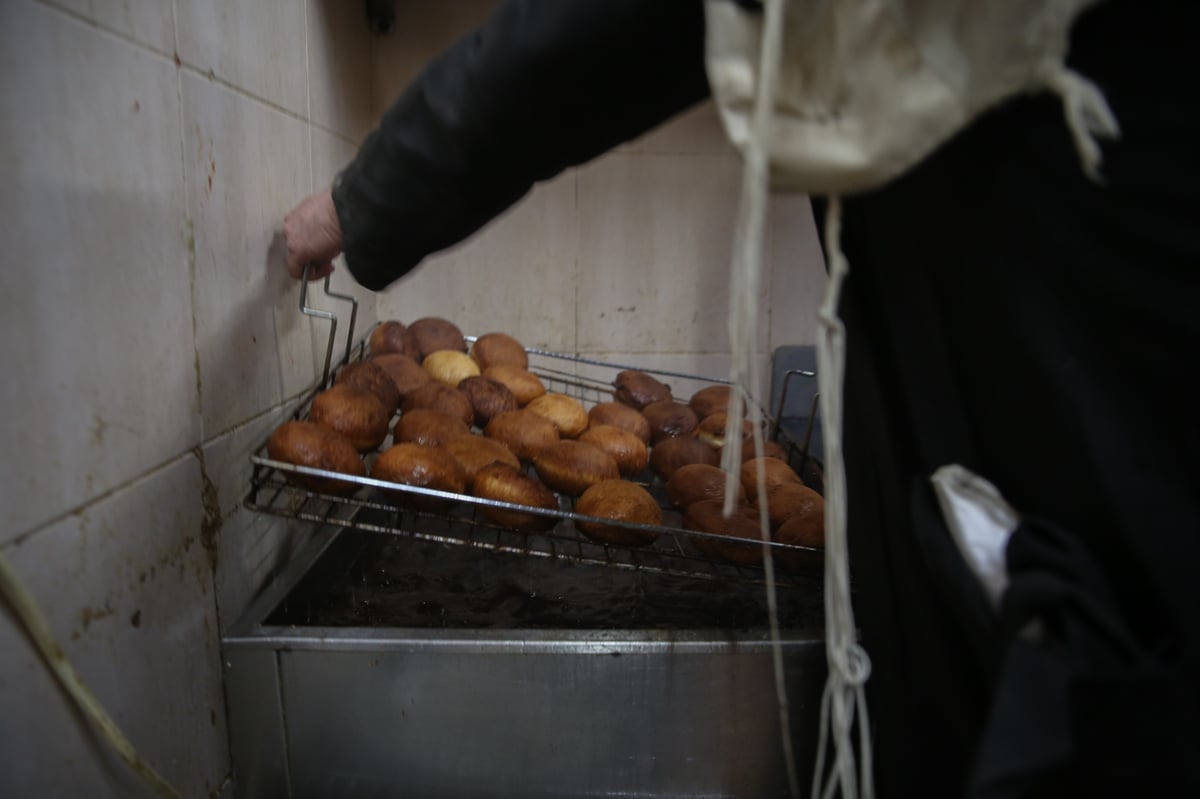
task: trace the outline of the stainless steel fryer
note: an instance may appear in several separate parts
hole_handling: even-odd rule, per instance
[[[359,477],[364,489],[350,499],[314,494],[286,483],[282,466],[259,454],[246,506],[314,524],[312,541],[222,639],[237,795],[248,797],[411,796],[415,797],[784,796],[787,791],[760,569],[719,563],[698,554],[673,516],[667,516],[658,544],[644,550],[598,545],[576,534],[571,504],[564,499],[557,528],[543,536],[525,536],[481,522],[469,497],[447,516],[404,511],[370,490],[379,484]],[[780,576],[784,672],[791,705],[791,735],[805,785],[825,674],[820,574],[812,567]],[[460,598],[468,602],[493,590],[555,597],[580,612],[534,620],[525,613],[458,614],[444,601],[441,615],[330,615],[322,610],[323,591],[352,609],[386,595],[402,603],[430,603],[428,585],[371,585],[364,573],[406,563],[417,576],[429,575],[431,559],[453,581],[472,574]],[[547,388],[594,402],[611,389],[586,371],[612,365],[535,351]],[[693,613],[664,620],[635,612],[654,605],[654,596]],[[615,597],[622,597],[634,613],[595,620],[594,605],[609,613]],[[362,548],[390,548],[386,559],[363,561]],[[575,598],[576,588],[596,587],[586,600]]]

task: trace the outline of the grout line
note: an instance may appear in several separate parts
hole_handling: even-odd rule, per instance
[[[90,28],[97,32],[131,46],[143,52],[162,58],[167,61],[174,61],[175,53],[162,51],[151,45],[134,38],[128,34],[92,19],[74,10],[62,7],[50,0],[34,0],[34,3],[54,13]]]
[[[39,533],[70,516],[84,512],[94,505],[110,498],[117,493],[132,487],[136,484],[152,477],[187,457],[194,456],[197,446],[188,446],[181,452],[99,494],[93,496],[20,533],[10,540],[0,544],[0,549],[5,549],[22,544]],[[289,408],[312,390],[310,386],[274,405],[203,440],[198,446],[202,449],[219,439],[232,434],[259,421],[269,415]]]
[[[19,534],[12,539],[0,545],[0,549],[6,549],[23,544],[38,534],[69,517],[81,513],[97,503],[107,500],[114,495],[139,483],[150,479],[181,461],[193,455],[193,448],[188,448],[181,453],[125,481],[110,489],[92,497],[81,503],[46,520]]]
[[[196,411],[198,418],[201,443],[205,440],[202,379],[198,333],[196,290],[195,235],[194,220],[191,214],[190,192],[188,182],[187,155],[187,133],[185,120],[181,69],[176,64],[176,81],[180,146],[180,164],[185,216],[183,222],[186,250],[185,254],[189,291],[189,306],[192,332]],[[179,42],[177,0],[172,0],[171,5],[173,37],[177,51]]]
[[[181,70],[189,73],[196,77],[202,78],[244,98],[251,100],[263,106],[297,121],[312,125],[316,129],[340,139],[356,148],[359,146],[349,134],[332,128],[320,123],[312,122],[303,115],[287,108],[269,99],[256,94],[217,75],[211,70],[204,70],[187,62],[183,62],[179,65]]]
[[[309,174],[308,189],[311,194],[314,190],[314,179],[312,123],[312,111],[310,59],[309,3],[305,2],[304,7],[303,19],[304,23],[304,61],[305,95],[306,103],[305,120],[307,124],[308,142],[308,156]]]
[[[307,121],[304,116],[215,74],[212,70],[206,70],[190,62],[180,61],[177,65],[174,60],[181,58],[178,54],[178,14],[173,12],[173,24],[176,52],[165,52],[131,37],[127,34],[88,18],[74,11],[60,7],[49,0],[31,0],[36,4],[55,14],[87,27],[109,38],[131,46],[144,53],[164,60],[187,72],[215,83],[243,97],[250,99],[299,121]],[[351,134],[332,128],[325,124],[313,122],[313,126],[323,132],[341,139],[356,148],[360,145]]]

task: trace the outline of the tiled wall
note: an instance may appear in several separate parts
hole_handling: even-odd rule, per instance
[[[229,792],[229,768],[217,647],[220,632],[311,530],[242,511],[250,452],[287,413],[320,364],[326,329],[297,313],[297,285],[285,278],[274,234],[284,213],[307,192],[328,184],[386,105],[428,57],[488,14],[492,0],[398,3],[395,32],[375,41],[365,28],[361,3],[342,0],[6,0],[0,3],[0,240],[5,248],[0,276],[0,419],[0,550],[47,613],[66,653],[136,745],[187,797]],[[640,140],[547,184],[474,239],[440,256],[378,298],[354,286],[342,268],[333,287],[360,296],[360,330],[379,317],[449,316],[470,332],[505,329],[530,344],[696,373],[724,374],[728,364],[725,282],[739,168],[710,107],[702,107]],[[133,779],[71,711],[5,607],[0,616],[0,748],[7,755],[0,796],[136,796]],[[823,276],[806,200],[784,197],[773,207],[759,349],[809,341]]]
[[[247,458],[315,376],[326,329],[298,314],[298,285],[285,276],[273,238],[285,211],[349,160],[372,120],[370,41],[360,3],[326,0],[6,0],[0,4],[0,236],[4,249],[0,280],[0,409],[5,443],[0,452],[0,550],[46,612],[66,654],[146,757],[188,797],[228,791],[229,765],[217,646],[220,624],[232,622],[287,551],[313,532],[239,510],[250,471]],[[7,610],[0,605],[0,752],[0,796],[141,796],[126,770],[73,714]],[[365,325],[374,319],[375,297],[357,289]],[[334,276],[334,289],[352,289],[344,269]]]
[[[530,345],[692,374],[727,376],[730,350],[727,328],[729,263],[742,164],[726,140],[714,108],[707,103],[595,161],[538,187],[520,204],[465,243],[431,259],[379,297],[379,317],[406,320],[438,314],[457,321],[467,332],[507,331]],[[776,196],[770,213],[768,271],[763,280],[757,348],[763,363],[779,345],[814,343],[816,309],[824,289],[824,268],[808,201],[802,196]],[[376,42],[374,102],[381,111],[401,92],[427,59],[487,17],[492,0],[449,0],[438,3],[400,3],[395,31]]]

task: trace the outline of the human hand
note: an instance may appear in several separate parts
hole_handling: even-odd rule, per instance
[[[286,246],[287,265],[289,273],[294,279],[301,279],[306,264],[311,264],[308,280],[317,280],[328,276],[334,269],[332,261],[342,251],[342,233],[330,189],[309,196],[284,217],[283,230]]]

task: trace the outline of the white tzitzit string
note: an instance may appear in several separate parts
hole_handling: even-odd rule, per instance
[[[837,313],[841,289],[849,267],[840,246],[841,212],[840,197],[831,197],[826,217],[826,243],[830,271],[827,292],[819,312],[817,352],[821,420],[825,446],[825,616],[828,674],[821,707],[820,734],[812,788],[812,799],[831,798],[839,788],[844,799],[857,799],[874,797],[872,753],[869,723],[864,686],[871,669],[870,658],[858,643],[850,595],[845,470],[842,449],[843,392],[845,365],[845,328]],[[857,767],[851,732],[857,716],[861,770]],[[830,736],[834,747],[833,763],[826,781],[826,752]]]
[[[755,102],[753,123],[746,153],[731,269],[729,329],[731,344],[731,379],[733,383],[721,466],[726,472],[725,517],[732,515],[741,463],[743,409],[747,409],[753,426],[755,453],[761,455],[763,448],[762,417],[758,403],[750,400],[750,390],[760,385],[759,363],[755,354],[759,294],[762,270],[769,182],[767,147],[782,45],[784,0],[768,0],[759,73],[762,77]],[[759,468],[756,483],[763,554],[775,684],[780,720],[781,740],[791,797],[799,799],[799,784],[790,731],[789,711],[779,630],[774,567],[771,550],[764,473]]]

